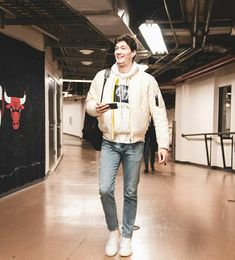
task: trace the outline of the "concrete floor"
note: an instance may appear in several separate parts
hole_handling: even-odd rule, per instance
[[[0,260],[95,260],[116,259],[149,260],[235,260],[235,175],[225,172],[195,166],[178,164],[170,162],[165,166],[156,165],[156,173],[147,175],[142,172],[139,188],[139,200],[136,224],[139,229],[133,232],[133,253],[131,257],[107,257],[104,253],[105,244],[108,237],[104,217],[98,192],[98,163],[99,153],[82,144],[78,138],[64,135],[64,157],[57,169],[42,182],[19,191],[0,199]],[[116,197],[120,219],[122,212],[122,171],[120,171],[117,180]]]

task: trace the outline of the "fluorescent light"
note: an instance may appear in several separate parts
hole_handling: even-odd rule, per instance
[[[160,28],[158,25],[159,24],[154,23],[151,21],[152,22],[147,22],[140,25],[139,28],[144,38],[150,49],[153,54],[157,53],[161,54],[166,53],[168,53],[166,46],[164,42]]]
[[[93,50],[85,49],[81,49],[80,52],[85,55],[88,55],[94,52]]]
[[[86,66],[88,66],[92,64],[94,62],[90,61],[81,61],[82,64]]]

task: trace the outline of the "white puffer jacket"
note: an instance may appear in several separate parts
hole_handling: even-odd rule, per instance
[[[140,70],[138,64],[134,63],[130,74],[127,72],[129,89],[128,88],[129,99],[130,115],[129,119],[130,133],[131,142],[144,141],[145,133],[147,130],[151,114],[154,121],[157,139],[159,148],[169,148],[169,140],[168,123],[165,106],[158,84],[154,77],[147,73]],[[97,116],[96,107],[97,103],[100,103],[100,99],[104,80],[104,75],[105,69],[97,73],[92,83],[86,99],[86,111],[93,116]],[[113,137],[113,131],[111,122],[112,120],[112,110],[108,110],[107,112],[98,117],[99,127],[103,133],[104,138],[111,141],[115,141]],[[111,69],[111,73],[105,85],[102,103],[109,103],[113,102],[112,97],[113,90],[117,77],[120,77],[116,64],[114,64]]]

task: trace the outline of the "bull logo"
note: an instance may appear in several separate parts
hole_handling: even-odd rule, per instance
[[[2,100],[2,88],[0,84],[0,102],[1,100],[0,105],[0,127],[1,125],[1,119],[2,115],[1,114]]]
[[[7,104],[6,107],[8,110],[9,108],[11,112],[12,122],[12,126],[14,130],[17,130],[19,127],[20,118],[21,110],[25,109],[23,104],[24,104],[26,100],[26,96],[24,93],[24,96],[22,98],[18,97],[8,97],[6,92],[4,92],[4,98]]]

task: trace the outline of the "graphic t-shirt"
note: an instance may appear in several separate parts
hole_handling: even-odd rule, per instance
[[[129,133],[130,135],[129,117],[130,119],[129,98],[129,86],[128,86],[126,78],[118,78],[115,82],[115,84],[113,94],[113,101],[118,103],[118,109],[113,110],[113,124],[114,128],[115,140],[118,142],[128,143],[130,142]]]
[[[124,84],[119,84],[119,80],[117,80],[115,85],[114,92],[114,102],[127,103],[129,103],[128,88],[128,86]]]

